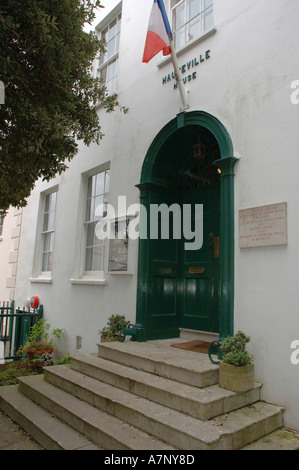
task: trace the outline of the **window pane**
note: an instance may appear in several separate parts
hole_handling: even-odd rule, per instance
[[[56,204],[57,200],[57,190],[55,192],[48,194],[45,199],[45,207],[43,217],[43,225],[42,242],[41,265],[41,271],[44,272],[51,271],[52,268],[53,250],[54,252],[55,226]]]
[[[94,220],[94,210],[95,212],[94,203],[94,198],[91,198],[87,200],[86,205],[86,221]]]
[[[53,210],[52,212],[46,213],[44,217],[44,223],[43,230],[46,231],[54,230],[55,222],[55,213]]]
[[[105,172],[101,172],[103,173],[99,173],[96,177],[96,184],[95,193],[96,195],[100,195],[104,193],[105,177]]]
[[[115,45],[116,47],[116,40],[117,39],[113,38],[108,43],[106,47],[107,49],[107,55],[106,60],[107,60],[113,56],[116,50]]]
[[[187,21],[188,21],[193,18],[199,14],[201,10],[200,7],[200,0],[187,0]]]
[[[121,13],[118,17],[117,28],[117,33],[119,33],[121,29]]]
[[[43,227],[43,231],[47,231],[48,227],[48,215],[50,214],[46,213],[44,214]]]
[[[108,27],[106,28],[102,31],[102,40],[103,38],[106,43],[108,39]]]
[[[116,61],[113,61],[112,63],[108,65],[107,70],[107,82],[111,80],[115,77],[116,73]]]
[[[89,178],[88,179],[88,186],[87,197],[92,197],[94,195],[95,185],[95,178],[97,177],[93,176]]]
[[[104,199],[103,195],[95,198],[95,204],[94,219],[99,219],[103,217],[104,207]]]
[[[50,195],[47,195],[45,201],[45,212],[48,212],[49,211],[50,199]]]
[[[48,261],[49,253],[45,253],[43,254],[42,263],[42,271],[44,272],[49,271],[48,266]]]
[[[116,87],[116,82],[114,77],[113,79],[106,83],[106,86],[108,95],[113,95],[115,93]]]
[[[200,16],[195,19],[191,21],[188,25],[187,30],[187,36],[186,41],[188,42],[198,37],[199,36],[201,31],[201,27]]]
[[[53,254],[54,253],[50,252],[48,254],[48,269],[46,270],[50,271],[52,270]]]
[[[47,253],[43,253],[42,262],[42,272],[47,272],[52,270],[53,253],[51,252],[45,252]]]
[[[211,29],[214,23],[213,14],[213,10],[212,8],[208,10],[204,13],[204,30]]]
[[[93,270],[98,271],[102,270],[103,268],[103,245],[98,246],[94,247],[93,252]]]
[[[54,232],[52,232],[44,235],[44,240],[43,251],[46,252],[53,251],[54,245]]]
[[[108,193],[109,189],[110,179],[110,172],[108,169],[105,173],[105,193]]]
[[[105,67],[105,68],[101,70],[100,75],[100,77],[103,83],[105,84],[107,80],[106,81],[107,73],[107,67]]]
[[[50,234],[45,234],[44,237],[44,241],[43,250],[44,252],[49,251],[50,251]]]
[[[95,231],[95,224],[91,224],[93,223],[87,225],[87,230],[86,245],[87,247],[91,247],[94,245]]]
[[[181,49],[185,44],[185,28],[183,28],[179,30],[175,33],[175,46],[177,50]]]
[[[56,207],[56,204],[57,192],[54,192],[49,195],[50,202],[49,203],[49,210],[51,211],[55,211]]]
[[[174,9],[174,29],[176,30],[183,26],[185,23],[185,4],[183,3],[179,5]]]
[[[203,7],[204,9],[207,8],[213,4],[213,0],[204,0],[204,7]]]
[[[85,271],[92,271],[92,262],[93,252],[93,248],[88,248],[86,249],[85,266]]]
[[[114,19],[109,25],[108,40],[109,40],[114,37],[115,37],[115,36],[117,32],[117,19]]]

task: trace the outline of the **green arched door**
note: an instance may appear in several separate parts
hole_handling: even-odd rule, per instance
[[[140,186],[141,194],[141,203],[147,208],[147,237],[140,240],[137,306],[137,321],[144,326],[146,339],[178,337],[180,328],[214,332],[221,332],[221,305],[224,301],[221,283],[221,192],[221,165],[223,153],[219,140],[205,122],[215,122],[203,113],[185,113],[182,126],[182,116],[168,125],[155,140],[145,160]],[[154,216],[158,224],[158,231],[150,232]],[[165,239],[165,228],[169,235]],[[201,236],[200,249],[197,245]],[[178,229],[180,223],[180,234]]]

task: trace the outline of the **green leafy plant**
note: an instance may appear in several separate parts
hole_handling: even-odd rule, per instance
[[[69,364],[71,361],[70,355],[68,351],[67,353],[64,357],[60,359],[55,361],[55,365],[62,365]]]
[[[25,344],[20,347],[17,354],[27,354],[29,350],[35,352],[37,351],[54,350],[54,337],[58,338],[63,334],[63,329],[54,329],[50,335],[50,324],[44,319],[40,319],[36,324],[31,327],[29,335]]]
[[[220,349],[223,355],[223,363],[232,365],[236,367],[240,367],[245,366],[252,363],[253,356],[245,349],[247,345],[250,340],[250,337],[245,335],[243,332],[239,331],[233,336],[229,336],[222,341],[220,345]]]
[[[36,366],[32,364],[29,365],[26,361],[22,360],[0,365],[0,386],[14,385],[18,383],[18,377],[32,375],[36,375],[42,373],[42,368]]]
[[[120,325],[121,325],[125,327],[128,327],[130,323],[123,315],[112,315],[108,318],[107,325],[108,326],[106,326],[100,330],[99,329],[99,334],[104,337],[106,341],[112,341],[119,336],[120,336],[120,329],[119,331]]]

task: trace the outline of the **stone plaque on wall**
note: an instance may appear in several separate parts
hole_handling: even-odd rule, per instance
[[[286,245],[287,243],[287,203],[280,203],[271,205],[253,208],[239,211],[239,244],[240,248],[259,247],[265,246]]]

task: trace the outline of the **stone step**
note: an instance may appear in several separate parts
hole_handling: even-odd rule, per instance
[[[111,418],[115,417],[167,442],[178,449],[191,450],[238,449],[257,439],[283,426],[283,408],[260,402],[246,406],[238,410],[227,413],[207,421],[200,420],[149,400],[82,374],[66,366],[57,366],[55,367],[45,368],[45,381],[43,381],[41,390],[41,379],[34,377],[21,379],[20,384],[22,391],[32,398],[40,400],[48,408],[49,396],[47,386],[55,387],[48,382],[55,383],[55,386],[61,388],[63,393],[67,392],[70,397],[74,396],[80,399],[82,404],[86,401],[100,410],[110,414]],[[50,409],[56,412],[56,408],[63,407],[57,402],[50,405]],[[67,401],[62,405],[69,410],[70,405]],[[80,430],[77,422],[73,426]],[[58,416],[63,420],[63,416]]]
[[[45,449],[50,450],[102,450],[102,448],[97,446],[84,436],[58,419],[50,413],[33,402],[19,391],[16,385],[0,387],[0,408],[16,422],[37,442]]]
[[[142,343],[127,341],[123,342],[102,343],[98,344],[98,356],[105,359],[125,365],[132,368],[158,375],[162,377],[201,388],[213,385],[218,384],[219,374],[219,367],[211,363],[207,354],[202,354],[170,347],[169,344],[162,341],[150,341],[146,343]]]
[[[220,388],[217,384],[203,388],[192,386],[161,377],[148,372],[139,371],[130,367],[103,359],[90,354],[77,354],[71,356],[71,368],[81,373],[89,376],[137,395],[202,420],[207,420],[212,418],[255,402],[259,401],[261,384],[255,384],[254,388],[247,392],[239,394]]]
[[[299,432],[297,431],[290,430],[286,428],[281,428],[261,438],[254,442],[249,444],[240,450],[255,450],[253,451],[262,450],[272,451],[279,450],[299,450]]]
[[[126,422],[99,409],[78,397],[78,393],[73,395],[53,385],[44,379],[43,375],[19,377],[19,391],[27,397],[67,424],[81,434],[85,436],[96,444],[107,450],[155,450],[159,451],[170,450],[174,450],[173,446],[162,441]],[[84,382],[88,378],[80,374],[80,380]],[[64,368],[64,366],[56,366],[56,368]]]

